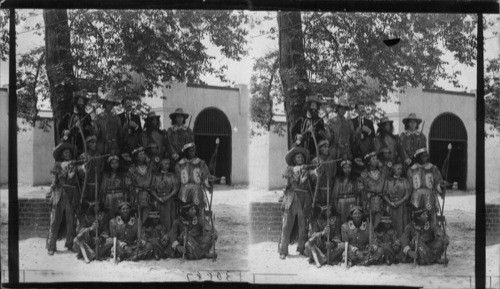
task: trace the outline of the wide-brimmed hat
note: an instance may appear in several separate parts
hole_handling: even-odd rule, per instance
[[[191,148],[194,148],[195,147],[195,143],[194,142],[190,142],[190,143],[185,144],[182,149],[183,154],[186,150],[187,150]]]
[[[76,146],[66,142],[62,142],[53,149],[53,158],[57,161],[62,161],[62,154],[65,150],[69,149],[73,154],[75,154],[77,150]],[[75,155],[72,156],[75,157]]]
[[[319,104],[324,104],[325,102],[322,98],[322,96],[318,94],[314,94],[316,95],[306,96],[306,101],[304,102],[308,103],[315,102]]]
[[[414,120],[418,122],[416,123],[419,124],[422,122],[422,119],[418,117],[417,117],[415,113],[410,113],[407,117],[403,118],[402,122],[406,125],[410,120]]]
[[[382,118],[382,120],[381,118],[377,124],[379,127],[384,124],[390,122],[388,123],[393,123],[393,120],[391,120],[387,117],[386,116]]]
[[[305,160],[305,164],[309,162],[310,154],[308,150],[302,147],[298,146],[297,146],[295,147],[294,147],[287,152],[285,159],[287,164],[291,166],[295,165],[294,164],[294,161],[295,155],[300,153],[304,155]]]
[[[169,114],[170,119],[173,120],[175,119],[177,115],[182,115],[186,120],[189,116],[189,114],[185,113],[182,108],[177,108],[174,112]]]
[[[155,111],[151,111],[149,112],[148,113],[146,119],[147,121],[147,119],[158,118],[158,119],[161,117],[154,112]]]
[[[414,157],[416,157],[421,154],[423,153],[427,153],[427,149],[425,148],[419,148],[421,149],[417,149],[414,155]]]
[[[105,94],[104,98],[98,100],[98,101],[104,104],[109,103],[114,105],[118,105],[121,103],[121,99],[118,97],[116,95],[114,90],[110,90]]]
[[[88,95],[88,91],[84,89],[83,90],[73,91],[72,94],[72,98],[74,99],[78,98],[82,98],[86,101],[90,100],[89,99]]]
[[[352,110],[353,109],[345,99],[340,99],[335,105],[336,108],[340,107],[344,107],[348,110]]]

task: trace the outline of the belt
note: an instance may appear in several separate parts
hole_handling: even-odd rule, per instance
[[[122,193],[122,190],[107,190],[106,193],[109,194],[115,194]]]
[[[333,188],[329,187],[321,187],[318,189],[325,190],[330,190]]]
[[[96,184],[94,183],[87,183],[87,185],[91,185],[94,186]]]
[[[355,195],[349,194],[342,194],[337,197],[339,198],[345,199],[348,198],[355,198]]]
[[[299,189],[298,188],[294,189],[294,192],[299,192],[308,193],[308,190],[303,189]]]
[[[64,184],[63,183],[62,187],[71,188],[76,188],[76,186]]]

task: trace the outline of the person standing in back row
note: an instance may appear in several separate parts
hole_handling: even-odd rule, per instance
[[[180,160],[180,156],[182,153],[182,148],[188,143],[194,142],[194,135],[192,130],[186,125],[186,121],[189,116],[189,114],[183,112],[182,108],[178,108],[173,112],[169,116],[172,121],[172,126],[167,130],[166,135],[168,141],[171,145],[166,149],[172,157],[172,161],[176,162]]]

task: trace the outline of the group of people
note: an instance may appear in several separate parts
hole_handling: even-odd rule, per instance
[[[56,240],[63,235],[59,228],[65,218],[65,247],[76,252],[78,258],[83,258],[87,262],[112,258],[117,261],[184,257],[188,259],[216,258],[215,247],[217,232],[213,225],[212,214],[207,193],[213,193],[213,178],[206,163],[196,156],[193,132],[185,122],[189,115],[179,108],[169,115],[173,124],[167,131],[160,129],[160,117],[153,112],[149,112],[142,127],[140,116],[132,111],[132,100],[125,99],[120,102],[115,96],[109,95],[102,100],[103,111],[92,118],[86,111],[88,99],[85,93],[75,92],[73,96],[73,111],[64,116],[58,126],[61,139],[53,151],[55,165],[51,172],[54,179],[47,197],[51,206],[50,223],[47,241],[48,254],[53,255],[56,250]],[[124,110],[122,114],[115,114],[113,108],[121,104]]]
[[[306,97],[304,115],[292,128],[293,145],[286,155],[287,168],[283,176],[287,181],[282,200],[283,220],[278,250],[281,259],[287,259],[289,242],[298,241],[297,251],[306,256],[319,267],[325,264],[336,264],[344,262],[349,266],[358,265],[388,264],[413,262],[422,265],[437,263],[447,264],[446,249],[448,242],[438,195],[444,196],[447,183],[443,180],[439,169],[430,162],[426,147],[426,137],[419,128],[422,120],[412,113],[402,120],[406,128],[400,136],[393,134],[393,121],[384,116],[377,124],[378,130],[374,129],[373,121],[367,118],[364,103],[359,101],[355,107],[358,116],[349,120],[345,117],[346,112],[352,109],[347,101],[340,99],[333,107],[337,115],[326,123],[317,113],[324,102],[319,96]]]

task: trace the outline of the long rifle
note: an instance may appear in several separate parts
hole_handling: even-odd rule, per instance
[[[183,243],[184,248],[183,259],[186,259],[187,243],[187,239],[188,229],[189,223],[187,223],[185,228],[184,235],[184,245]]]
[[[369,235],[369,243],[368,257],[367,261],[369,262],[370,258],[371,258],[372,244],[372,209],[371,210],[372,195],[369,199]]]

